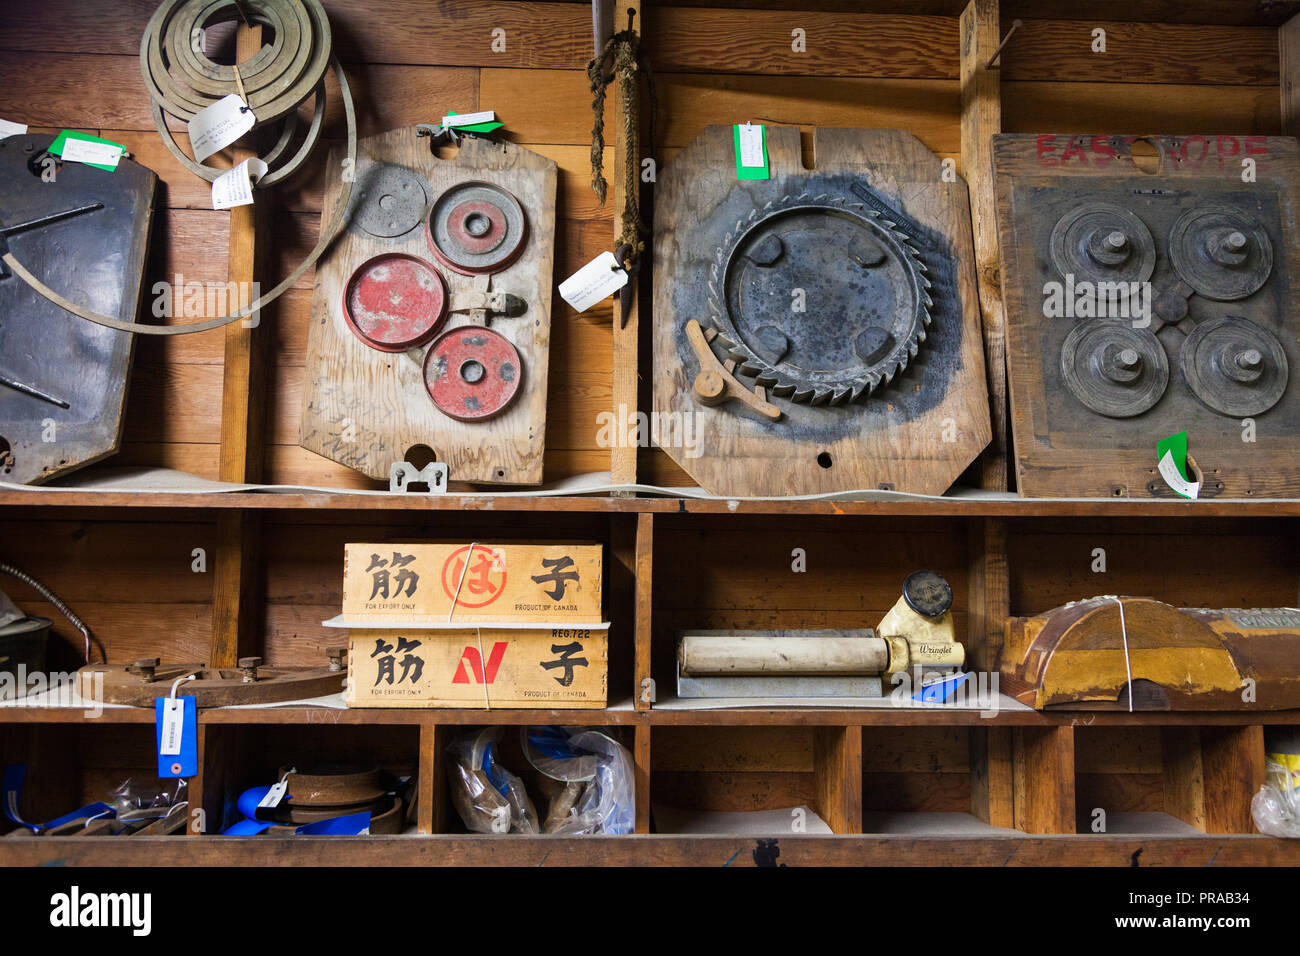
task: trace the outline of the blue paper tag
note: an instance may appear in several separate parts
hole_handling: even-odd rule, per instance
[[[156,737],[158,761],[158,777],[163,778],[194,777],[197,773],[197,724],[195,698],[191,696],[181,697],[161,697],[156,700]]]

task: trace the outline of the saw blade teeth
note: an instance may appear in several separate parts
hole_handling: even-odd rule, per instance
[[[829,400],[829,404],[833,406],[842,404],[852,393],[852,389],[848,387],[844,387],[834,390]]]
[[[789,398],[794,392],[794,386],[787,383],[777,383],[769,387],[771,394],[778,397]]]
[[[799,403],[810,403],[815,391],[811,388],[800,389],[796,387],[791,397],[792,401]]]
[[[770,371],[760,370],[755,376],[756,384],[766,388],[771,388],[777,384],[779,380],[777,376]]]
[[[870,383],[863,383],[853,387],[849,401],[852,403],[856,403],[864,393],[869,393],[871,389]]]
[[[728,333],[720,328],[715,340],[725,349],[729,349],[735,345],[734,340],[727,334]]]
[[[918,330],[917,337],[917,343],[925,342],[927,338],[927,334],[926,330],[923,326],[922,328]]]

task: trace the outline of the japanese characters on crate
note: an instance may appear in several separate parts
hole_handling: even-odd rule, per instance
[[[347,702],[354,707],[604,707],[607,697],[607,623],[602,620],[602,548],[599,544],[472,543],[464,544],[347,544],[342,614],[326,624],[351,629]]]

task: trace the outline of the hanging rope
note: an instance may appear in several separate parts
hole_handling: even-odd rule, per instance
[[[639,36],[632,27],[632,16],[630,12],[628,29],[612,36],[600,53],[589,62],[587,69],[593,101],[594,120],[591,155],[592,188],[602,207],[606,201],[608,186],[603,174],[604,132],[604,111],[608,84],[617,80],[621,97],[624,142],[635,143],[639,116],[639,74],[645,73],[649,107],[649,156],[654,157],[654,135],[657,106],[656,92],[648,59],[641,47]],[[629,260],[635,261],[645,249],[644,237],[650,232],[641,215],[639,203],[638,157],[633,149],[627,149],[624,157],[624,206],[622,212],[622,228],[616,247],[629,246]]]

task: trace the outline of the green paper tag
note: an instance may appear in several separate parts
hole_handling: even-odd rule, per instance
[[[73,161],[71,157],[65,157],[65,151],[70,141],[78,141],[107,148],[116,147],[119,160],[125,151],[125,147],[121,144],[86,133],[66,130],[60,132],[48,148],[51,154]],[[117,162],[109,163],[94,162],[83,159],[76,159],[86,165],[110,172],[116,170]]]
[[[1188,443],[1188,436],[1186,430],[1157,441],[1158,469],[1170,488],[1182,497],[1193,499],[1198,497],[1200,486],[1199,482],[1192,481],[1187,473],[1186,462]]]
[[[464,126],[456,125],[455,128],[462,131],[477,133],[487,133],[503,127],[505,123],[498,121],[489,122],[469,125]],[[456,110],[448,110],[446,116],[453,116],[459,115]]]
[[[769,162],[766,147],[765,127],[748,123],[733,126],[736,161],[737,180],[766,180],[770,178]]]

